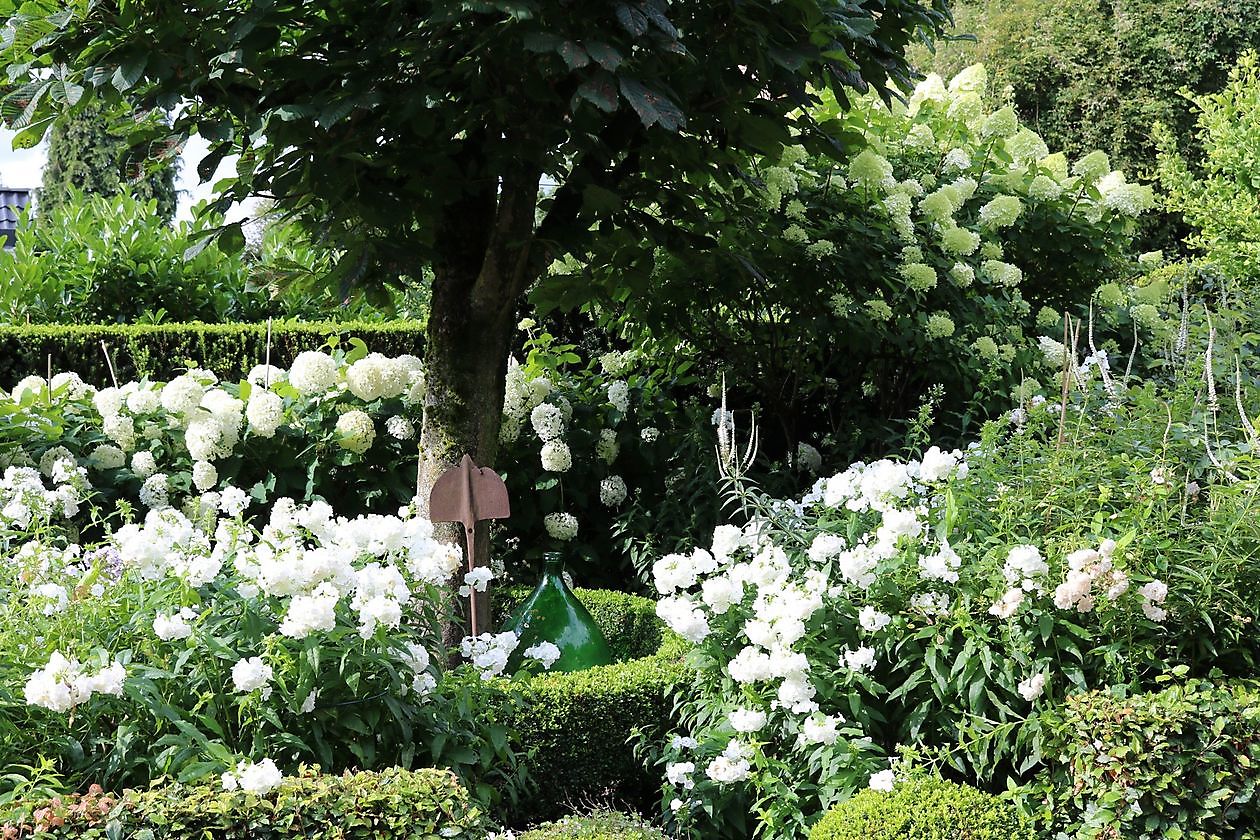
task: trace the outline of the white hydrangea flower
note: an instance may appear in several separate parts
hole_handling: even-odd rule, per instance
[[[519,644],[519,637],[512,631],[495,634],[485,633],[477,637],[466,637],[461,641],[460,648],[462,655],[469,660],[480,671],[482,680],[489,680],[503,673],[511,654]]]
[[[232,668],[232,678],[234,690],[240,693],[247,693],[266,688],[273,676],[273,669],[259,657],[255,656],[247,659],[243,658],[237,661]]]
[[[89,464],[99,470],[109,470],[121,468],[127,463],[126,454],[118,447],[112,444],[101,444],[91,451],[89,458]]]
[[[548,641],[544,641],[527,648],[524,652],[524,657],[536,660],[542,664],[544,670],[549,670],[560,657],[561,653],[558,647],[554,644]]]
[[[1027,678],[1020,682],[1017,687],[1019,693],[1025,701],[1032,702],[1038,698],[1043,694],[1046,681],[1046,676],[1040,673]]]
[[[387,419],[385,426],[387,433],[392,437],[398,440],[405,441],[415,438],[415,427],[411,420],[400,415],[395,415]]]
[[[895,786],[896,780],[894,770],[888,769],[872,774],[868,783],[870,789],[883,792],[891,792]]]
[[[207,461],[198,461],[194,463],[192,470],[192,478],[194,486],[201,491],[207,491],[213,488],[216,484],[218,480],[218,474],[215,465]]]
[[[563,541],[571,540],[578,533],[578,520],[574,515],[562,512],[548,514],[544,519],[544,526],[550,536],[555,539]]]
[[[267,438],[274,436],[283,419],[284,406],[282,397],[270,391],[255,390],[250,395],[245,411],[245,415],[251,431],[260,437]]]
[[[607,385],[608,402],[622,414],[626,414],[629,409],[629,386],[627,382],[623,380],[616,380]]]
[[[375,429],[372,419],[367,413],[360,410],[352,410],[346,412],[339,417],[335,427],[338,444],[349,451],[361,455],[370,449],[375,439]]]
[[[546,442],[541,449],[540,458],[543,469],[550,472],[563,473],[568,471],[573,465],[571,452],[567,444],[562,440],[554,439]]]
[[[767,715],[763,711],[743,707],[733,710],[728,716],[728,721],[735,732],[743,734],[755,733],[764,728],[767,722]]]
[[[564,433],[564,415],[560,407],[550,403],[541,403],[531,411],[530,420],[535,432],[543,442],[549,442],[558,438]]]
[[[643,441],[647,443],[653,443],[660,438],[660,430],[655,427],[645,427],[640,431],[640,436]]]
[[[319,351],[304,351],[295,358],[288,375],[289,381],[299,392],[306,396],[311,396],[325,393],[337,384],[339,377],[338,363],[329,355]]]
[[[269,757],[258,763],[239,762],[235,771],[222,773],[221,782],[224,789],[228,791],[240,790],[258,796],[266,795],[280,785],[283,779],[283,774]]]
[[[623,503],[627,497],[628,489],[624,479],[616,475],[601,480],[599,492],[601,503],[608,507],[616,507]]]

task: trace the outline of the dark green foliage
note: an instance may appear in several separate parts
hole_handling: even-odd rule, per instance
[[[897,782],[892,792],[866,790],[834,808],[818,823],[810,834],[810,840],[964,840],[1030,840],[1034,836],[1021,823],[1014,808],[1001,800],[973,788],[924,775],[915,775]]]
[[[1125,697],[1122,688],[1071,696],[1063,706],[1042,714],[1043,723],[1049,735],[1046,746],[1047,768],[1039,779],[1037,792],[1046,797],[1038,812],[1051,829],[1082,838],[1234,837],[1237,830],[1253,829],[1260,821],[1260,803],[1254,798],[1260,774],[1260,696],[1254,683],[1215,684],[1193,679],[1158,692]]]
[[[26,837],[39,825],[44,829],[34,835],[43,838],[78,838],[104,840],[122,837],[158,840],[247,840],[278,840],[297,837],[306,840],[427,840],[440,837],[480,840],[486,835],[481,811],[450,772],[438,770],[409,771],[396,768],[377,773],[363,772],[332,777],[307,768],[299,775],[284,779],[279,787],[264,796],[224,791],[217,779],[196,784],[160,783],[144,791],[129,791],[117,800],[95,794],[53,805],[42,820],[27,818],[17,836]],[[99,804],[116,802],[113,809],[101,814]]]
[[[976,34],[977,41],[943,44],[935,56],[919,51],[918,66],[948,76],[970,63],[983,62],[990,71],[996,92],[1009,85],[1019,114],[1054,148],[1062,148],[1073,157],[1096,148],[1107,151],[1114,165],[1132,175],[1151,175],[1156,155],[1151,125],[1159,121],[1171,126],[1182,149],[1193,142],[1193,104],[1179,94],[1183,87],[1198,94],[1221,89],[1239,53],[1260,46],[1260,2],[1256,0],[1203,0],[1191,4],[1169,0],[1074,0],[1050,3],[1037,0],[972,0],[956,8],[957,34]]]
[[[681,639],[664,632],[647,599],[619,593],[580,589],[575,592],[599,623],[615,652],[632,656],[656,638],[658,644],[652,655],[574,673],[537,675],[523,685],[520,704],[507,704],[508,697],[492,686],[486,701],[504,716],[501,722],[513,733],[517,749],[534,751],[524,762],[533,781],[540,786],[540,795],[523,798],[509,817],[516,824],[554,818],[590,802],[627,804],[643,810],[654,809],[659,793],[660,777],[636,756],[628,740],[637,726],[659,738],[670,729],[672,705],[668,694],[683,674]]]
[[[588,816],[572,816],[539,826],[518,836],[520,840],[664,840],[664,834],[658,829],[634,817],[616,812],[607,811],[594,813]]]
[[[157,220],[167,224],[174,217],[177,202],[174,182],[178,163],[171,161],[146,160],[142,148],[132,149],[125,135],[130,132],[113,129],[114,124],[141,123],[157,119],[156,115],[140,113],[126,106],[114,113],[106,113],[98,103],[91,103],[76,111],[69,112],[54,124],[49,139],[48,155],[38,196],[38,208],[41,219],[74,200],[76,191],[110,198],[125,189],[142,201],[156,200]]]
[[[50,354],[53,372],[77,372],[85,381],[100,387],[110,384],[110,376],[100,344],[102,340],[108,345],[119,383],[146,376],[163,382],[191,364],[214,371],[221,379],[236,380],[244,377],[251,367],[264,362],[267,330],[266,324],[194,324],[0,326],[0,387],[8,388],[31,373],[47,372]],[[412,322],[366,323],[288,323],[273,324],[271,364],[287,367],[299,352],[320,347],[331,336],[338,336],[343,343],[358,337],[375,351],[388,355],[419,354],[423,346],[423,326]]]

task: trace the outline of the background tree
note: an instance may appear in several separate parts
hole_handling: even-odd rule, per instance
[[[108,198],[127,188],[139,200],[156,199],[159,216],[169,223],[176,211],[175,162],[147,160],[144,150],[131,146],[125,133],[116,127],[118,121],[136,121],[137,113],[128,107],[113,113],[105,112],[99,103],[91,103],[54,122],[49,139],[48,156],[38,197],[38,210],[41,215],[48,215],[65,204],[74,189]]]
[[[651,244],[697,243],[696,226],[676,222],[721,216],[697,196],[741,179],[749,152],[777,153],[794,133],[821,155],[849,141],[839,121],[817,123],[803,109],[817,90],[880,89],[909,80],[904,48],[912,38],[937,32],[948,20],[944,0],[783,0],[768,3],[715,0],[592,2],[573,0],[331,0],[316,5],[289,0],[188,0],[177,15],[157,0],[91,6],[44,0],[10,5],[1,51],[12,84],[3,114],[26,144],[39,138],[54,115],[100,97],[179,111],[171,126],[145,126],[132,140],[152,140],[167,128],[179,138],[196,131],[212,145],[198,172],[207,178],[226,155],[240,154],[235,182],[224,184],[214,210],[250,195],[264,195],[295,216],[335,227],[346,250],[329,282],[375,286],[432,273],[432,300],[424,353],[429,385],[423,427],[422,488],[466,450],[481,464],[495,463],[506,371],[519,300],[553,260],[597,237],[624,240],[621,260],[651,259]],[[223,228],[222,240],[239,245],[244,238],[238,224]]]

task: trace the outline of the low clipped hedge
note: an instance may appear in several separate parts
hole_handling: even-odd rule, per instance
[[[1040,717],[1047,737],[1043,749],[1048,767],[1037,780],[1043,799],[1042,819],[1053,832],[1084,838],[1254,837],[1260,818],[1257,784],[1260,779],[1260,683],[1240,682],[1217,685],[1204,680],[1193,679],[1158,692],[1125,696],[1118,690],[1075,695]]]
[[[924,774],[916,774],[897,783],[891,792],[865,790],[830,810],[812,830],[809,840],[954,840],[1033,840],[1034,836],[1009,803],[976,789]]]
[[[487,835],[482,812],[449,770],[409,771],[397,768],[377,773],[364,772],[334,776],[307,769],[285,780],[274,790],[262,796],[224,790],[217,779],[191,784],[161,783],[143,791],[127,791],[118,799],[95,791],[32,808],[30,818],[4,826],[3,837],[80,838],[87,840],[205,840],[282,840],[287,837],[308,840],[428,840],[438,838],[481,840]]]
[[[537,675],[524,684],[522,702],[513,705],[491,684],[487,702],[500,716],[498,720],[513,734],[518,748],[532,752],[525,762],[530,777],[539,785],[539,794],[518,803],[505,817],[517,826],[551,819],[592,803],[614,803],[650,813],[659,805],[660,776],[637,757],[628,739],[636,728],[660,738],[672,728],[671,689],[682,679],[685,644],[674,634],[667,632],[655,614],[655,603],[649,599],[613,591],[577,589],[574,593],[590,611],[608,639],[618,663],[577,672]],[[527,589],[506,592],[495,605],[505,617],[528,593]]]
[[[192,363],[215,372],[220,378],[239,379],[266,357],[266,324],[220,324],[182,323],[151,325],[48,325],[0,326],[0,387],[8,389],[29,374],[46,375],[51,355],[53,372],[76,372],[88,383],[98,386],[110,385],[110,375],[100,342],[108,345],[119,383],[146,376],[158,380],[168,380]],[[334,335],[344,344],[355,337],[365,342],[373,351],[392,356],[404,354],[422,355],[424,327],[416,322],[382,322],[308,323],[273,323],[271,353],[272,364],[286,368],[299,352],[317,348]]]
[[[665,836],[661,830],[633,816],[616,812],[603,812],[584,816],[572,816],[539,826],[518,836],[518,840],[665,840]]]

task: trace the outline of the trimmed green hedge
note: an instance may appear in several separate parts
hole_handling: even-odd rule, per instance
[[[243,377],[250,368],[265,361],[267,328],[265,324],[213,324],[189,323],[149,325],[54,325],[0,326],[0,388],[10,388],[27,375],[46,375],[51,354],[53,372],[74,372],[97,387],[110,384],[110,375],[100,344],[106,342],[120,383],[145,376],[158,380],[173,378],[191,362],[232,381]],[[313,323],[273,323],[271,363],[286,368],[300,351],[319,348],[331,336],[337,336],[343,344],[353,338],[362,339],[372,351],[392,356],[404,354],[423,355],[424,326],[416,322],[379,322]]]
[[[1260,779],[1260,689],[1255,683],[1212,684],[1202,680],[1191,680],[1158,692],[1124,697],[1118,693],[1100,692],[1070,696],[1063,707],[1042,713],[1047,768],[1038,779],[1039,792],[1045,796],[1042,818],[1052,830],[1074,837],[1235,837],[1236,831],[1260,825],[1260,803],[1257,799],[1257,783]]]
[[[989,794],[923,774],[917,774],[898,782],[890,793],[866,789],[829,811],[810,833],[810,840],[968,840],[1031,840],[1035,836],[1024,825],[1011,805]]]
[[[629,739],[635,727],[661,737],[672,728],[670,690],[682,679],[685,644],[676,635],[666,632],[655,613],[655,603],[649,599],[612,591],[577,589],[574,593],[591,612],[621,662],[578,672],[536,675],[523,686],[523,703],[513,706],[501,695],[486,700],[502,717],[497,718],[516,736],[516,748],[533,751],[525,764],[542,795],[520,802],[506,818],[519,825],[555,818],[591,802],[617,803],[643,812],[654,812],[659,803],[660,776],[636,756]],[[522,589],[502,593],[496,607],[504,617],[528,593]]]
[[[223,790],[218,778],[194,784],[162,783],[143,791],[127,791],[119,800],[96,792],[40,806],[22,824],[5,826],[4,837],[79,838],[86,840],[116,840],[120,838],[159,840],[282,840],[287,837],[308,840],[428,840],[439,837],[481,840],[486,834],[482,813],[449,771],[431,769],[411,771],[396,768],[378,773],[363,772],[338,776],[320,775],[313,768],[283,780],[275,790],[262,796]]]
[[[602,812],[584,816],[572,816],[539,826],[518,836],[519,840],[665,840],[665,836],[661,830],[632,816],[616,812]]]

